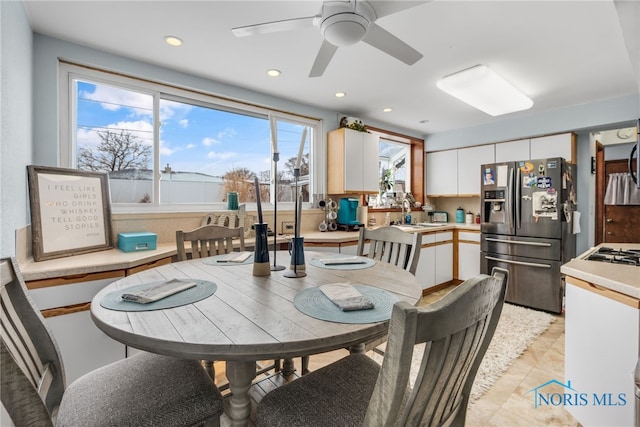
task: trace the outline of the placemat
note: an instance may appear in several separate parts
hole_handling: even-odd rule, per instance
[[[201,259],[204,264],[220,266],[231,266],[244,265],[253,263],[254,258],[254,254],[253,254],[243,262],[218,262],[218,260],[226,256],[228,254],[221,254],[223,255],[218,255],[210,257],[205,258]]]
[[[310,263],[312,265],[319,268],[339,270],[353,270],[364,269],[369,268],[375,265],[376,261],[368,257],[358,256],[358,259],[365,262],[362,264],[346,264],[326,265],[321,262],[321,260],[331,259],[336,258],[334,259],[352,258],[352,255],[336,255],[332,254],[327,256],[311,258]]]
[[[375,308],[366,310],[348,311],[343,311],[326,297],[318,287],[308,288],[298,293],[294,298],[294,305],[298,310],[307,315],[319,319],[339,323],[371,323],[385,321],[390,319],[393,306],[398,300],[395,296],[384,290],[377,288],[364,285],[353,285],[358,291],[372,300],[375,304]]]
[[[146,304],[141,304],[122,300],[121,295],[127,292],[140,290],[150,285],[158,284],[163,282],[154,282],[137,285],[111,292],[105,295],[100,302],[101,306],[108,309],[120,311],[148,311],[172,308],[197,302],[214,294],[217,289],[217,285],[212,282],[194,279],[182,279],[182,280],[196,283],[195,287],[183,291],[154,302]]]

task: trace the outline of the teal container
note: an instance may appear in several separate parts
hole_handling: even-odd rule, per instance
[[[465,223],[465,212],[460,206],[456,211],[456,223]]]
[[[239,209],[238,200],[238,193],[236,192],[228,192],[227,195],[227,209],[230,210],[237,210]]]

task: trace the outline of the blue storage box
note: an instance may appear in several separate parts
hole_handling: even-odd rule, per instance
[[[149,232],[133,232],[129,233],[118,233],[118,248],[125,252],[135,252],[145,250],[155,250],[157,246],[157,234]]]

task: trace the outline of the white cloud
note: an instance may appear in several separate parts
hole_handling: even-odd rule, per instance
[[[216,144],[220,144],[218,143],[222,142],[214,138],[209,137],[205,137],[204,139],[203,137],[202,144],[205,146],[210,146]]]
[[[153,125],[147,121],[141,120],[136,121],[124,121],[111,124],[101,128],[94,129],[78,128],[76,135],[76,138],[78,146],[97,146],[101,141],[98,132],[108,130],[115,133],[119,133],[123,130],[130,133],[137,138],[138,142],[145,144],[152,145],[153,143]]]
[[[110,86],[97,84],[93,93],[85,91],[80,94],[80,97],[99,102],[104,109],[111,111],[117,111],[123,108],[130,109],[136,116],[152,116],[153,102],[153,97],[150,95]]]
[[[195,144],[190,143],[186,145],[187,150],[188,149],[192,149],[195,148]]]
[[[207,155],[208,158],[213,159],[222,160],[226,160],[234,157],[238,154],[234,152],[225,152],[219,153],[221,152],[210,151]]]
[[[186,118],[178,121],[179,125],[184,128],[188,128],[189,126],[189,120]]]
[[[230,138],[235,136],[237,133],[235,129],[231,128],[225,128],[225,129],[219,132],[218,133],[218,139]]]

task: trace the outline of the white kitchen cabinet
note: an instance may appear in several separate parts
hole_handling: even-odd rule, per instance
[[[530,139],[523,139],[521,140],[510,141],[495,144],[495,162],[497,163],[513,161],[526,160],[530,159]]]
[[[435,233],[422,234],[422,245],[420,251],[420,256],[415,275],[418,279],[424,290],[436,285],[435,266]]]
[[[572,163],[576,163],[575,138],[575,134],[571,133],[567,133],[563,134],[558,134],[541,137],[533,138],[530,141],[530,159],[543,159],[557,157],[561,157]]]
[[[480,273],[480,232],[464,231],[458,231],[458,270],[457,279],[464,281]]]
[[[585,396],[585,405],[565,405],[566,409],[582,426],[632,426],[636,424],[633,372],[639,355],[640,341],[640,319],[639,300],[582,281],[571,277],[567,277],[565,316],[565,384],[571,383],[571,395],[578,393]]]
[[[379,136],[346,128],[340,128],[328,133],[327,166],[327,193],[332,194],[379,194]]]
[[[447,231],[445,232],[436,233],[435,240],[436,240],[435,253],[435,278],[436,284],[441,284],[453,280],[453,231]]]
[[[457,151],[457,162],[458,184],[457,192],[459,196],[476,196],[481,194],[481,165],[494,162],[495,157],[494,148],[494,144],[483,145],[459,149]]]
[[[458,192],[458,150],[448,150],[444,151],[432,152],[426,154],[426,184],[427,196],[457,196]]]
[[[453,278],[453,231],[425,233],[422,236],[422,244],[418,266],[416,270],[416,276],[419,280],[423,289],[425,289],[451,281]]]

